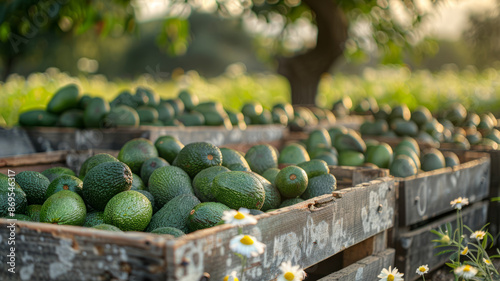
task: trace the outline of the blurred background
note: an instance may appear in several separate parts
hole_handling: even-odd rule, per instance
[[[123,89],[131,89],[139,85],[146,85],[165,97],[176,96],[181,88],[191,88],[203,99],[221,100],[230,108],[240,108],[242,103],[249,100],[257,100],[268,106],[275,102],[288,101],[297,104],[314,104],[328,108],[342,96],[349,96],[355,101],[371,95],[382,103],[405,103],[412,109],[421,103],[431,109],[457,101],[474,110],[500,111],[498,76],[500,67],[499,3],[495,0],[455,0],[441,1],[421,0],[333,1],[305,0],[149,0],[79,1],[56,0],[36,1],[20,1],[9,0],[0,2],[0,113],[7,124],[15,124],[19,112],[46,104],[56,89],[70,82],[77,83],[84,92],[111,100]]]

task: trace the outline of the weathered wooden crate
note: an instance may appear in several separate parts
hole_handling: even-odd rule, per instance
[[[451,168],[450,167],[422,173],[414,176],[403,178],[395,178],[399,186],[398,213],[400,226],[409,226],[426,221],[435,217],[451,211],[450,202],[459,197],[467,197],[471,203],[480,201],[489,196],[490,176],[490,159],[487,154],[468,151],[456,152],[461,162],[459,166]]]
[[[15,276],[5,270],[0,272],[0,279],[27,280],[156,280],[198,281],[207,273],[211,276],[210,280],[220,280],[233,270],[242,270],[240,261],[229,249],[229,240],[239,233],[236,227],[223,225],[195,232],[180,238],[172,239],[147,233],[132,232],[128,233],[116,233],[71,226],[65,226],[19,221],[16,226],[16,272]],[[263,255],[249,259],[245,271],[245,280],[273,280],[278,276],[280,263],[289,260],[306,268],[364,241],[371,239],[378,234],[384,233],[394,225],[396,191],[393,178],[386,177],[374,179],[380,175],[387,176],[387,170],[360,169],[340,167],[331,167],[331,173],[337,176],[339,190],[327,195],[317,197],[296,205],[259,215],[257,225],[244,227],[243,232],[253,235],[268,246]],[[9,235],[8,220],[0,219],[0,236],[4,241]],[[7,243],[0,243],[0,251],[5,254],[8,250]],[[0,263],[5,264],[7,257],[1,254]],[[16,172],[22,167],[17,165]],[[371,181],[363,182],[371,177]]]
[[[165,135],[171,135],[176,137],[184,144],[200,141],[206,141],[217,145],[266,142],[274,142],[282,140],[287,133],[287,129],[283,126],[279,125],[249,125],[246,130],[234,129],[228,130],[223,127],[204,126],[196,127],[171,127],[141,126],[137,128],[93,129],[60,128],[56,127],[34,127],[25,129],[35,148],[39,152],[58,150],[110,149],[118,150],[129,140],[140,137],[149,139],[154,142],[159,137]]]
[[[430,271],[437,269],[449,261],[449,257],[452,253],[436,256],[436,254],[448,248],[433,248],[437,244],[431,241],[439,238],[429,230],[438,230],[440,226],[444,230],[447,223],[451,223],[453,228],[456,229],[456,211],[451,213],[433,222],[412,230],[399,231],[399,236],[395,242],[396,252],[396,265],[400,272],[405,272],[405,280],[417,280],[419,277],[415,272],[418,267],[423,264],[428,264]],[[462,210],[463,220],[464,224],[475,230],[481,229],[487,222],[488,201],[479,202],[467,207]]]
[[[0,127],[0,157],[4,157],[17,154],[25,154],[34,153],[35,149],[25,131],[20,128],[5,129]]]

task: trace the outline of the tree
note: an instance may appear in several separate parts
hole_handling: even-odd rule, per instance
[[[168,13],[164,22],[164,27],[158,37],[158,44],[172,54],[182,54],[186,49],[189,39],[189,26],[186,19],[193,9],[220,13],[224,17],[240,17],[243,23],[251,18],[255,24],[280,30],[271,34],[264,29],[255,33],[255,38],[266,51],[260,53],[277,61],[277,71],[290,81],[292,104],[314,104],[319,82],[323,74],[329,71],[335,61],[344,55],[350,58],[358,58],[375,54],[388,63],[400,62],[403,54],[401,50],[414,48],[422,38],[418,28],[426,14],[432,7],[430,0],[246,0],[169,0],[168,5]],[[22,52],[35,26],[39,32],[43,31],[55,33],[65,36],[78,35],[85,31],[92,29],[106,36],[115,24],[122,25],[126,31],[134,31],[135,16],[133,7],[140,9],[141,1],[115,0],[110,2],[85,0],[78,1],[52,0],[53,9],[44,9],[38,1],[30,0],[12,0],[0,4],[0,41],[10,42],[11,48],[3,46],[0,50],[0,55],[4,61],[6,73],[10,71],[13,60]],[[293,43],[293,37],[306,34],[316,33],[315,37],[301,44]],[[46,20],[37,25],[37,16],[44,11],[48,15]],[[300,27],[315,26],[303,32]]]

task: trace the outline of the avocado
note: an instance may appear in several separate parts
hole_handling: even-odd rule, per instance
[[[206,203],[201,203],[194,207],[194,208],[190,213],[188,219],[188,227],[190,232],[211,227],[216,225],[221,222],[224,211],[229,211],[230,209],[229,207],[221,203],[213,202],[204,202]]]
[[[85,109],[88,105],[92,99],[92,97],[86,94],[85,93],[79,100],[77,107],[78,108],[82,110],[86,110]]]
[[[19,124],[22,126],[27,126],[25,127],[34,126],[55,126],[58,120],[58,116],[54,114],[47,112],[43,110],[31,110],[20,114],[19,119]]]
[[[360,137],[358,133],[352,130],[348,129],[348,133],[346,134],[341,134],[336,137],[334,145],[336,149],[340,152],[346,150],[350,150],[357,151],[363,153],[366,151],[366,145],[362,138]]]
[[[292,120],[294,117],[294,111],[293,106],[289,103],[278,103],[273,106],[273,110],[278,108],[283,110],[286,113],[287,117],[288,120]]]
[[[266,211],[270,209],[274,209],[278,208],[281,202],[281,195],[277,187],[264,177],[254,172],[250,172],[250,174],[256,177],[260,182],[264,188],[265,192],[265,198],[264,203],[261,209],[261,211]],[[259,211],[255,209],[251,209],[250,212],[255,211]]]
[[[204,115],[196,111],[192,111],[189,113],[184,113],[177,117],[178,120],[185,126],[203,126],[205,123],[205,119]]]
[[[84,117],[84,111],[80,109],[71,109],[64,112],[59,116],[58,125],[62,127],[64,127],[83,128],[84,126],[83,115]]]
[[[124,232],[117,227],[116,226],[103,223],[103,224],[96,225],[91,227],[92,228],[102,230],[111,231],[120,232]]]
[[[274,108],[271,112],[273,124],[280,124],[284,126],[286,126],[288,123],[288,117],[286,113],[283,109],[279,108]]]
[[[109,113],[104,116],[103,123],[104,127],[108,128],[131,127],[138,127],[140,123],[140,119],[139,115],[135,109],[125,105],[118,105],[110,109]]]
[[[362,123],[360,127],[360,131],[361,135],[370,135],[377,136],[382,135],[388,131],[389,127],[389,126],[386,120],[380,119],[376,119],[373,121],[369,121],[367,120]]]
[[[155,146],[158,152],[160,157],[164,158],[167,162],[172,163],[177,156],[177,155],[181,150],[184,146],[179,140],[172,136],[160,136],[155,142]]]
[[[26,194],[26,198],[29,204],[43,204],[46,198],[45,195],[50,183],[49,179],[40,173],[33,171],[23,171],[15,176],[15,180]]]
[[[281,151],[279,155],[278,162],[278,164],[290,164],[295,165],[310,160],[309,154],[303,146],[295,143],[291,143],[287,145],[281,150]],[[330,139],[328,135],[328,140]]]
[[[214,145],[210,143],[206,142],[195,142],[184,146],[178,154],[173,163],[173,165],[179,167],[185,171],[192,178],[200,171],[209,167],[216,166],[220,166],[222,163],[222,155],[220,149]]]
[[[380,104],[378,111],[373,114],[374,118],[377,120],[388,120],[389,118],[390,112],[391,114],[392,108],[387,104],[382,104],[381,106]]]
[[[138,190],[136,191],[143,190],[147,190],[147,188],[142,180],[138,175],[133,173],[133,175],[132,173],[133,179],[131,189],[132,190]]]
[[[52,195],[42,205],[40,213],[40,222],[52,223],[53,224],[74,225],[81,226],[84,224],[87,211],[84,201],[77,193],[67,190],[63,190]]]
[[[227,172],[231,171],[227,168],[222,166],[214,166],[205,169],[199,172],[194,178],[192,183],[194,191],[194,193],[202,202],[215,201],[215,197],[212,188],[213,181],[215,177],[221,173]]]
[[[157,121],[158,121],[159,116],[158,112],[154,107],[144,106],[139,106],[136,110],[140,120],[140,124],[153,123]]]
[[[171,235],[175,237],[175,238],[180,237],[185,235],[186,234],[182,231],[176,228],[172,227],[161,227],[151,231],[151,233],[165,235]]]
[[[160,98],[158,94],[152,90],[152,89],[140,86],[136,88],[136,96],[139,100],[143,101],[143,104],[138,104],[141,105],[145,105],[153,107],[157,106],[160,102]]]
[[[411,121],[409,121],[398,119],[399,120],[394,120],[391,124],[391,129],[399,136],[409,136],[414,137],[418,135],[418,127],[416,123],[410,120]]]
[[[255,145],[250,148],[246,153],[245,158],[250,166],[251,170],[259,174],[261,174],[266,170],[270,168],[278,168],[278,154],[275,148],[270,145],[266,144],[262,144],[260,145]]]
[[[93,208],[99,211],[103,211],[109,200],[117,194],[124,191],[130,190],[133,178],[132,173],[128,166],[121,162],[105,162],[100,164],[88,171],[83,181],[83,187],[82,192],[86,202]]]
[[[91,212],[87,212],[83,226],[84,227],[93,227],[104,223],[104,212],[98,211],[93,211]]]
[[[205,122],[205,125],[212,126],[222,126],[226,122],[226,118],[228,118],[225,114],[223,115],[217,112],[207,112],[203,114]],[[227,122],[229,122],[230,124],[230,122],[229,118]]]
[[[469,150],[470,148],[470,143],[467,138],[463,135],[459,134],[455,134],[452,136],[453,142],[457,147],[458,148],[466,150]]]
[[[247,127],[247,125],[244,120],[244,115],[240,112],[235,112],[227,110],[226,111],[233,127],[237,128],[241,130],[245,130]]]
[[[178,196],[182,194],[186,194],[193,195],[193,189],[189,175],[185,171],[178,167],[174,166],[165,166],[155,170],[151,175],[149,179],[149,191],[155,199],[155,203],[159,209],[169,201]]]
[[[421,164],[420,159],[419,157],[411,147],[407,146],[398,146],[395,150],[393,156],[394,159],[397,155],[404,155],[408,156],[412,159],[414,163],[416,168],[419,169],[421,168]]]
[[[109,113],[110,109],[109,103],[103,99],[99,97],[94,97],[90,102],[84,112],[84,121],[85,127],[90,128],[99,128],[103,125],[103,120],[105,116]]]
[[[22,221],[33,221],[30,216],[22,214],[14,214],[14,216],[8,217],[5,218],[10,219]]]
[[[261,104],[257,102],[248,102],[250,103],[245,103],[242,107],[241,112],[242,112],[244,116],[248,116],[251,119],[256,118],[263,113],[263,108]]]
[[[26,214],[28,204],[26,194],[21,188],[17,182],[15,182],[15,178],[5,176],[0,178],[0,217],[10,217],[10,213],[21,214]],[[12,199],[9,200],[9,198],[14,198],[14,204],[15,209],[11,208],[9,211],[10,206],[9,203]]]
[[[309,180],[307,188],[301,196],[302,199],[307,200],[319,196],[327,194],[331,194],[336,188],[337,184],[336,177],[331,174],[323,174],[310,179]]]
[[[318,120],[316,117],[309,108],[301,106],[297,107],[295,109],[294,115],[301,118],[305,121],[305,125],[308,126],[314,126],[318,125]]]
[[[437,169],[444,168],[446,165],[445,159],[443,155],[439,150],[435,149],[429,149],[425,154],[421,156],[421,162],[422,170],[425,171],[429,171]]]
[[[317,129],[312,131],[306,141],[306,147],[308,151],[310,151],[318,146],[329,147],[332,145],[330,136],[327,130],[322,128],[321,129]]]
[[[95,155],[94,155],[85,160],[80,169],[79,174],[79,178],[83,180],[87,172],[96,166],[102,163],[107,162],[116,162],[120,161],[113,156],[109,154],[105,153],[100,153]]]
[[[290,198],[290,199],[283,200],[279,207],[280,208],[288,207],[306,201],[301,198]],[[268,212],[270,211],[269,209]]]
[[[275,181],[278,189],[283,198],[293,198],[298,197],[302,195],[306,189],[308,184],[308,178],[306,172],[301,168],[297,166],[292,165],[282,169],[277,175]]]
[[[392,162],[390,166],[390,174],[395,177],[401,177],[403,178],[415,175],[417,174],[417,169],[414,163],[414,162],[409,156],[405,155],[398,155]]]
[[[135,190],[138,192],[144,195],[150,202],[152,206],[153,210],[153,214],[157,212],[160,208],[160,207],[155,204],[154,196],[148,191],[144,190]]]
[[[467,111],[465,107],[461,104],[457,103],[454,103],[446,113],[445,118],[452,122],[455,126],[462,124],[465,119],[467,116]]]
[[[341,166],[361,166],[365,162],[365,158],[363,153],[357,151],[347,150],[345,151],[341,151],[339,154],[338,160],[338,164]]]
[[[448,167],[452,167],[460,165],[460,161],[458,157],[455,153],[447,151],[448,152],[443,152],[443,156],[445,157],[445,166]]]
[[[175,116],[175,111],[170,103],[162,103],[155,107],[155,108],[158,113],[158,120],[164,123],[168,122],[172,122]]]
[[[186,89],[179,91],[178,98],[181,100],[185,106],[185,110],[190,111],[194,109],[198,104],[199,103],[199,99],[198,96],[192,93]]]
[[[138,103],[134,96],[131,94],[129,90],[124,90],[119,93],[111,103],[110,105],[111,107],[115,107],[120,105],[124,105],[129,107],[134,108],[138,107]]]
[[[247,171],[251,171],[250,167],[248,163],[242,154],[237,151],[233,149],[227,148],[220,148],[220,149],[222,156],[222,166],[224,166],[230,169],[230,170]]]
[[[50,182],[51,181],[62,175],[70,175],[75,176],[75,174],[71,169],[64,167],[52,167],[41,172],[41,174],[48,178]]]
[[[333,103],[332,110],[335,115],[339,117],[344,117],[349,114],[353,104],[352,105],[352,101],[350,97],[347,96],[340,99]]]
[[[250,209],[261,209],[265,200],[265,190],[261,183],[258,179],[247,172],[237,171],[229,171],[231,172],[222,173],[216,176],[213,181],[212,188],[216,200],[224,204],[233,209],[238,209],[242,207]]]
[[[273,119],[272,115],[270,111],[264,108],[261,114],[254,117],[250,117],[251,123],[251,124],[260,125],[268,125],[273,123]]]
[[[194,195],[187,194],[183,194],[176,197],[169,201],[168,203],[164,204],[162,208],[152,216],[152,218],[146,230],[148,232],[152,232],[152,231],[161,227],[173,227],[179,229],[185,233],[189,232],[188,231],[188,218],[190,214],[194,207],[201,203]]]
[[[332,165],[334,166],[339,165],[338,157],[334,154],[328,151],[325,151],[314,157],[313,158],[312,160],[321,160],[325,161],[328,165]]]
[[[152,157],[147,160],[142,164],[140,172],[141,178],[146,186],[148,186],[149,179],[152,173],[157,169],[161,167],[167,166],[171,166],[170,165],[167,161],[160,157]]]
[[[433,118],[431,113],[428,108],[427,108],[424,106],[419,106],[413,111],[411,115],[411,119],[417,126],[421,126],[428,122],[430,122]]]
[[[301,168],[306,172],[308,179],[310,179],[314,177],[326,174],[329,174],[329,168],[327,163],[323,160],[318,159],[314,159],[309,161],[308,161],[297,164],[297,166]]]
[[[376,165],[381,168],[389,168],[390,163],[392,158],[393,158],[393,151],[391,147],[386,143],[382,143],[376,146],[375,146],[371,149],[367,150],[366,156],[365,158],[365,162],[372,163]]]
[[[83,195],[82,192],[83,184],[82,180],[76,177],[77,176],[65,175],[61,175],[55,179],[49,184],[47,189],[45,193],[44,194],[44,200],[54,194],[60,191],[65,190],[69,190],[74,192],[81,196]]]
[[[174,116],[177,117],[183,114],[185,110],[185,106],[181,99],[176,98],[178,99],[170,99],[163,101],[166,103],[170,104],[173,108],[175,113]]]
[[[140,174],[140,170],[144,162],[150,158],[158,156],[158,152],[152,142],[147,139],[143,138],[136,138],[138,139],[133,139],[124,144],[119,153],[117,159],[122,162],[128,165],[133,173]]]
[[[143,194],[137,191],[131,190],[117,193],[106,205],[104,212],[104,220],[106,224],[114,225],[123,231],[143,231],[148,225],[152,217],[153,209],[150,200]]]
[[[275,185],[275,179],[280,170],[281,169],[275,168],[271,168],[269,169],[268,169],[262,173],[262,176],[266,179],[272,184]]]
[[[26,215],[30,217],[31,221],[36,222],[40,222],[40,213],[42,205],[34,204],[30,205],[28,205]]]
[[[500,131],[496,129],[493,129],[489,134],[484,137],[490,139],[494,141],[495,141],[495,142],[500,144]]]
[[[392,108],[392,110],[389,116],[390,124],[393,120],[400,119],[401,119],[405,121],[409,121],[411,117],[411,113],[407,105],[403,104],[402,105],[398,105]]]
[[[416,140],[410,137],[405,137],[399,142],[395,149],[396,150],[401,147],[406,146],[410,148],[420,157],[420,148]]]
[[[76,108],[78,104],[79,100],[79,90],[76,84],[70,84],[61,88],[57,91],[49,102],[47,106],[47,112],[53,113],[55,114],[59,114],[69,109]]]

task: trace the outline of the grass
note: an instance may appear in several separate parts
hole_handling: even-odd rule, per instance
[[[152,88],[163,98],[175,97],[180,89],[188,88],[198,95],[202,101],[213,100],[222,102],[226,108],[237,110],[247,101],[257,101],[269,108],[276,102],[290,102],[288,82],[283,77],[270,73],[252,74],[243,74],[235,72],[229,72],[217,77],[208,79],[201,77],[193,70],[166,81],[156,81],[149,75],[140,76],[135,80],[118,80],[108,81],[103,75],[72,77],[55,69],[49,69],[43,73],[33,73],[26,78],[13,74],[4,82],[0,82],[0,116],[4,118],[8,125],[13,125],[17,122],[19,113],[34,108],[44,108],[57,89],[69,83],[77,83],[84,94],[103,97],[110,102],[122,89],[132,89],[140,85]],[[481,72],[470,69],[460,71],[449,69],[434,73],[427,71],[410,72],[406,67],[380,67],[375,69],[367,68],[361,76],[337,74],[324,76],[320,84],[317,105],[330,108],[333,102],[344,96],[350,96],[355,103],[363,97],[375,97],[378,102],[392,105],[404,103],[413,109],[420,105],[427,106],[432,112],[444,108],[455,102],[460,102],[468,108],[479,112],[490,111],[500,114],[500,71],[491,68]]]

